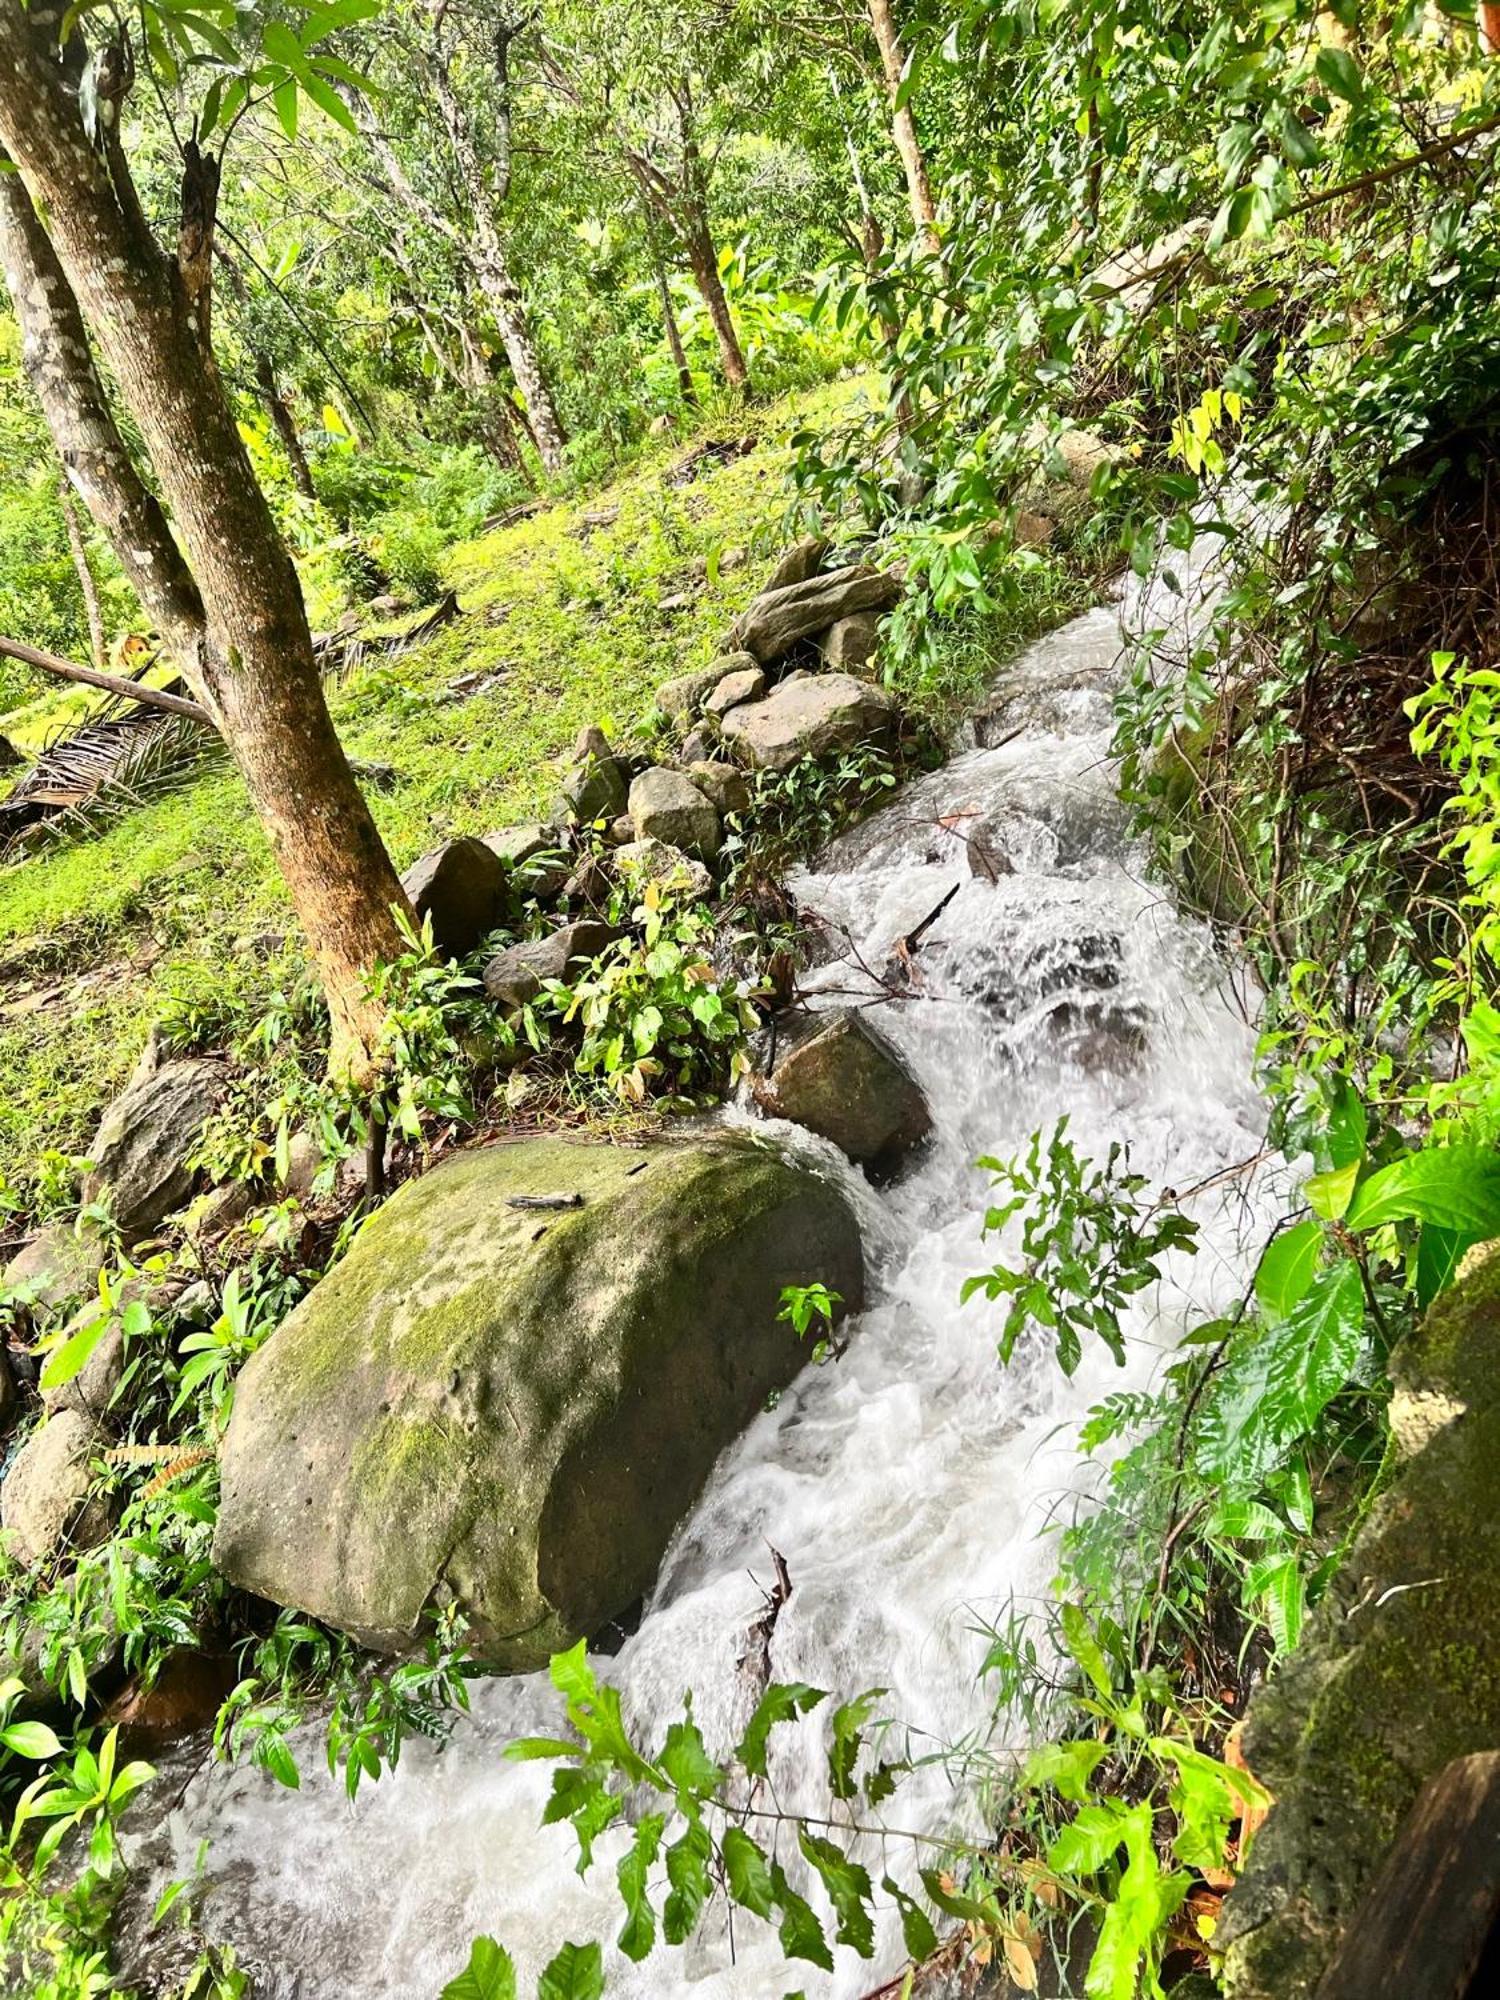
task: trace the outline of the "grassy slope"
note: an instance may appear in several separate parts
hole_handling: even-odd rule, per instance
[[[603,717],[625,729],[645,712],[657,684],[712,657],[725,625],[759,587],[776,535],[790,432],[848,402],[848,386],[835,386],[739,421],[738,431],[759,430],[761,448],[676,486],[662,477],[681,456],[681,447],[602,494],[565,505],[451,551],[447,569],[465,614],[413,654],[350,674],[331,694],[336,719],[354,757],[395,767],[396,780],[371,798],[385,838],[401,867],[447,836],[488,830],[545,806],[554,786],[549,766],[582,724]],[[236,776],[220,767],[95,836],[0,872],[0,1177],[25,1181],[41,1149],[82,1150],[99,1108],[129,1073],[151,1022],[170,993],[241,990],[269,977],[265,957],[250,941],[287,923],[286,899]],[[693,559],[748,546],[752,560],[711,582],[694,576]],[[460,675],[504,673],[499,685],[467,700],[448,692]],[[594,527],[585,518],[619,506],[618,520]],[[690,601],[674,612],[661,601],[685,591]]]

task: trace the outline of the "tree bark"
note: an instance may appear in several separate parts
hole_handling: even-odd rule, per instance
[[[694,281],[706,307],[719,349],[721,369],[728,387],[743,390],[748,382],[748,370],[719,271],[717,251],[704,213],[695,203],[683,220],[687,255]]]
[[[195,702],[148,685],[82,667],[71,661],[0,634],[0,653],[63,678],[97,688],[122,700],[160,709],[212,727],[213,721],[204,708]]]
[[[403,949],[395,912],[410,909],[331,721],[317,670],[300,585],[243,448],[208,339],[215,162],[205,162],[191,141],[186,150],[182,230],[174,258],[164,253],[145,221],[119,138],[120,95],[99,94],[100,148],[90,144],[56,52],[56,13],[0,0],[0,138],[26,181],[33,211],[47,213],[56,257],[138,427],[202,588],[203,640],[191,661],[172,646],[189,684],[222,731],[248,786],[313,952],[329,1005],[335,1066],[351,1069],[367,1066],[386,1012],[368,991],[371,971]]]
[[[932,255],[939,254],[940,244],[936,228],[936,208],[925,159],[909,104],[897,103],[905,65],[905,55],[890,0],[869,0],[869,13],[892,108],[892,133],[905,178],[910,211],[918,238]]]
[[[317,494],[307,457],[285,392],[278,385],[273,364],[268,356],[258,352],[254,357],[257,385],[288,459],[294,485],[305,498],[316,500]]]
[[[96,672],[103,674],[107,664],[105,637],[97,587],[70,487],[65,475],[58,482],[58,498],[64,521],[71,557],[80,588],[88,633],[90,657]]]
[[[678,376],[680,390],[685,406],[691,409],[699,405],[690,367],[688,363],[674,309],[665,265],[653,242],[650,250],[665,334],[669,350]]]

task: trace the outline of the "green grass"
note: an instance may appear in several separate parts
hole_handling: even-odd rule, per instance
[[[464,615],[412,654],[351,673],[330,691],[335,717],[353,757],[395,768],[395,779],[370,796],[380,827],[399,867],[450,836],[484,832],[547,807],[556,782],[549,766],[583,724],[600,719],[624,734],[645,715],[656,685],[711,658],[729,621],[753,597],[778,546],[790,434],[828,419],[856,393],[841,383],[735,419],[733,434],[759,433],[759,448],[722,466],[709,460],[681,487],[663,479],[683,453],[680,443],[612,487],[451,550],[445,566]],[[26,1185],[42,1150],[82,1151],[101,1107],[129,1075],[152,1021],[175,990],[252,992],[278,969],[275,951],[256,941],[290,926],[285,895],[236,775],[221,765],[95,835],[0,869],[0,1185]],[[750,560],[711,581],[693,574],[694,559],[744,547]],[[460,675],[504,673],[496,687],[464,700],[449,692]],[[27,737],[46,730],[46,704],[30,704]],[[594,526],[585,518],[618,507],[618,519]],[[662,601],[684,593],[688,603],[673,611]]]

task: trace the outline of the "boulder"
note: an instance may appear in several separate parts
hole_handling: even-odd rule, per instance
[[[629,793],[629,811],[637,840],[658,840],[706,860],[718,852],[722,839],[718,810],[683,772],[655,766],[636,778]]]
[[[895,1046],[857,1010],[842,1009],[814,1016],[789,1045],[780,1045],[773,1073],[756,1076],[752,1086],[757,1101],[768,1114],[794,1121],[830,1140],[855,1163],[869,1167],[877,1177],[888,1176],[930,1131],[933,1123],[924,1095]]]
[[[662,883],[687,900],[702,901],[712,893],[713,879],[706,866],[668,843],[653,838],[627,844],[616,851],[610,859],[622,879],[643,885],[647,880]]]
[[[74,1410],[64,1410],[48,1418],[21,1447],[0,1489],[0,1522],[10,1554],[25,1567],[34,1568],[66,1545],[78,1549],[95,1546],[109,1534],[110,1514],[102,1499],[92,1494],[91,1459],[99,1433],[91,1419]]]
[[[599,856],[592,852],[586,852],[580,856],[563,889],[562,900],[573,910],[585,905],[601,910],[607,905],[612,883],[608,870]]]
[[[472,951],[504,919],[508,882],[506,865],[485,841],[467,836],[430,851],[404,872],[401,880],[420,924],[430,922],[434,947],[443,957],[461,957]]]
[[[221,1456],[222,1494],[213,1554],[236,1586],[320,1617],[380,1650],[412,1647],[430,1607],[456,1601],[469,1619],[476,1654],[504,1670],[528,1670],[626,1610],[651,1584],[667,1541],[724,1448],[806,1361],[806,1348],[777,1316],[782,1287],[822,1280],[857,1309],[863,1286],[857,1222],[840,1190],[766,1147],[728,1141],[620,1148],[546,1137],[458,1155],[404,1188],[368,1222],[353,1248],[241,1371]]]
[[[223,1065],[205,1058],[170,1061],[127,1089],[107,1111],[88,1151],[92,1167],[83,1184],[85,1202],[106,1201],[127,1241],[137,1241],[191,1197],[195,1173],[190,1164],[199,1146],[205,1122],[218,1105],[226,1080]]]
[[[721,747],[716,723],[705,722],[696,727],[684,738],[680,753],[680,761],[685,765],[712,759]]]
[[[750,810],[751,800],[750,786],[743,772],[733,764],[711,759],[699,759],[689,765],[687,773],[699,790],[711,801],[722,816],[733,814],[742,815]]]
[[[20,1411],[20,1394],[16,1386],[5,1345],[0,1341],[0,1442],[8,1435]]]
[[[546,901],[558,893],[570,870],[570,863],[566,853],[566,836],[557,825],[541,822],[528,822],[500,829],[484,836],[484,843],[503,863],[512,888],[523,897],[531,896]]]
[[[538,996],[547,980],[567,978],[596,957],[622,934],[613,926],[590,919],[584,919],[564,925],[547,936],[508,947],[489,962],[483,974],[484,989],[491,999],[506,1007],[521,1007]]]
[[[656,704],[663,714],[680,723],[687,723],[698,713],[703,700],[734,665],[732,661],[721,658],[708,666],[668,680],[657,691]],[[757,664],[747,658],[742,664]]]
[[[8,1262],[0,1282],[0,1291],[21,1293],[33,1305],[50,1312],[97,1293],[97,1275],[109,1248],[93,1231],[77,1229],[70,1223],[50,1224]]]
[[[609,824],[605,831],[605,843],[611,847],[619,847],[627,844],[635,838],[634,825],[628,813],[616,816]]]
[[[819,644],[825,665],[832,671],[860,674],[866,669],[878,650],[879,615],[873,612],[860,612],[838,620],[822,635]]]
[[[725,675],[703,702],[704,715],[720,718],[730,709],[745,702],[758,699],[765,694],[766,686],[765,676],[759,666],[740,670]]]
[[[602,731],[594,725],[580,731],[563,771],[559,803],[559,817],[581,824],[612,819],[626,809],[627,781]]]
[[[853,566],[761,594],[738,620],[730,635],[730,645],[749,651],[763,665],[779,661],[800,641],[827,629],[839,620],[860,612],[889,610],[899,599],[902,585],[892,574],[866,566]]]
[[[733,709],[723,723],[723,738],[742,760],[759,769],[784,770],[806,755],[824,756],[864,744],[889,745],[895,735],[898,711],[894,700],[880,687],[844,674],[827,674],[784,681],[763,700]]]
[[[791,545],[783,554],[774,568],[766,586],[767,593],[805,582],[819,572],[830,545],[826,537],[808,536]]]

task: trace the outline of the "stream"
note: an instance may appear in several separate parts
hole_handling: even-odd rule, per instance
[[[793,1585],[769,1642],[772,1678],[812,1682],[842,1700],[871,1685],[920,1765],[882,1810],[902,1832],[863,1857],[910,1885],[918,1858],[910,1838],[981,1826],[985,1773],[1022,1748],[979,1674],[994,1626],[1044,1599],[1055,1555],[1048,1528],[1069,1518],[1098,1477],[1073,1448],[1085,1411],[1112,1390],[1146,1386],[1187,1319],[1220,1311],[1242,1288],[1267,1194],[1252,1177],[1232,1176],[1190,1201],[1201,1245],[1138,1303],[1125,1370],[1094,1350],[1069,1382],[1042,1341],[998,1365],[999,1307],[958,1303],[962,1280],[996,1259],[980,1238],[988,1184],[975,1159],[1013,1154],[1063,1113],[1086,1156],[1128,1139],[1133,1165],[1159,1186],[1194,1189],[1259,1152],[1265,1113],[1251,1082],[1253,1002],[1233,987],[1205,929],[1181,917],[1128,841],[1107,754],[1120,633],[1117,612],[1101,608],[1045,638],[1010,667],[966,749],[840,841],[791,888],[850,947],[808,977],[825,1004],[870,1004],[926,1088],[937,1133],[902,1180],[878,1193],[829,1149],[786,1126],[779,1131],[851,1187],[864,1225],[871,1293],[841,1359],[806,1371],[724,1456],[668,1553],[639,1629],[599,1671],[620,1687],[633,1731],[656,1744],[688,1691],[711,1752],[734,1743],[757,1697],[740,1662],[781,1554]],[[622,1923],[613,1870],[625,1836],[602,1839],[590,1878],[579,1880],[572,1828],[539,1826],[552,1766],[504,1762],[503,1745],[525,1732],[556,1733],[561,1708],[544,1675],[475,1684],[473,1711],[444,1747],[410,1743],[398,1769],[348,1803],[311,1726],[297,1740],[303,1788],[289,1793],[256,1769],[201,1765],[164,1817],[192,1762],[147,1794],[134,1860],[146,1879],[142,1908],[208,1844],[200,1922],[206,1934],[234,1945],[262,2000],[434,2000],[485,1931],[515,1955],[523,1995],[563,1940],[612,1939]],[[873,1962],[840,1950],[834,1976],[784,1963],[772,1932],[742,1916],[730,1941],[719,1902],[692,1944],[634,1965],[606,1950],[611,2000],[777,1996],[798,1987],[812,2000],[858,2000],[900,1969],[904,1955],[895,1919],[882,1923]],[[782,1807],[829,1813],[824,1756],[829,1705],[772,1736],[771,1780]],[[872,976],[952,889],[957,891],[921,939],[906,997],[890,998]]]

